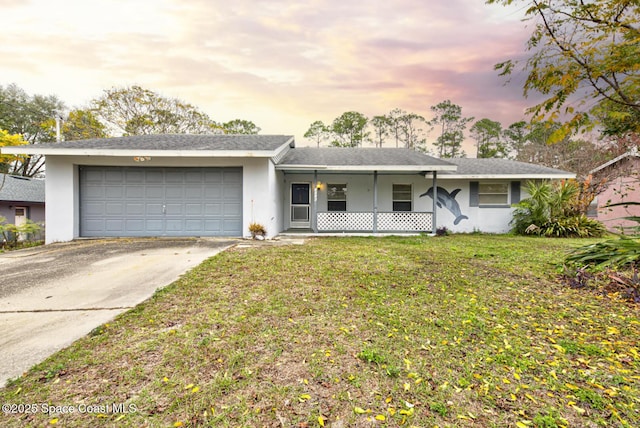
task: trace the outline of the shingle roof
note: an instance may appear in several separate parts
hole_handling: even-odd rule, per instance
[[[109,138],[103,139],[92,139],[55,143],[40,144],[37,146],[55,149],[90,149],[113,150],[210,150],[240,151],[247,150],[275,150],[294,138],[293,136],[283,135],[222,135],[166,134],[152,134]]]
[[[567,178],[575,176],[573,173],[539,165],[505,159],[493,158],[480,159],[472,158],[454,158],[446,160],[458,166],[457,171],[451,173],[445,172],[438,175],[444,177],[449,175],[462,176],[490,176],[494,177],[499,176],[517,176],[521,177],[525,176],[529,176],[533,178],[539,177],[558,178]]]
[[[303,147],[289,150],[277,166],[278,169],[300,169],[306,167],[310,169],[316,168],[320,169],[329,167],[350,169],[358,167],[368,167],[372,170],[381,167],[421,170],[446,169],[454,169],[453,165],[446,161],[426,155],[422,153],[407,149],[383,148],[317,148]]]
[[[0,201],[31,202],[45,203],[45,181],[43,180],[4,174],[0,174]]]

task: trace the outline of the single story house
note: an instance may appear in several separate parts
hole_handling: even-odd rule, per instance
[[[610,206],[608,205],[629,202],[640,203],[640,152],[635,148],[593,169],[590,173],[596,181],[605,180],[604,188],[597,196],[594,202],[597,207],[593,217],[603,223],[610,231],[618,233],[635,232],[638,223],[623,218],[633,216],[640,217],[640,205],[630,205]]]
[[[45,180],[5,174],[0,174],[0,217],[4,217],[6,222],[17,225],[23,224],[28,220],[38,223],[43,223],[45,219]]]
[[[68,241],[79,237],[132,236],[249,236],[248,226],[254,222],[262,224],[271,237],[286,231],[391,233],[434,232],[440,227],[463,232],[478,230],[498,233],[508,231],[513,204],[521,199],[521,182],[532,179],[571,179],[574,174],[554,169],[500,159],[440,159],[407,149],[377,148],[297,148],[292,135],[143,135],[2,148],[3,153],[46,155],[47,242]]]

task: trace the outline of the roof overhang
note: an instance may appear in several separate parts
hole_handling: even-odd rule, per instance
[[[569,173],[565,174],[466,174],[468,175],[460,174],[444,174],[436,176],[439,179],[445,179],[484,180],[488,179],[501,180],[543,180],[566,179],[572,179],[577,176],[574,174]],[[428,178],[431,173],[427,173]]]
[[[396,173],[425,173],[425,171],[456,171],[457,165],[285,165],[276,165],[276,169],[288,172],[327,172],[360,173],[367,172]]]
[[[21,155],[70,156],[127,157],[141,157],[145,156],[161,158],[169,158],[174,157],[189,158],[271,158],[279,156],[290,148],[293,143],[293,136],[274,150],[217,150],[213,149],[209,150],[166,150],[135,148],[120,149],[116,148],[68,148],[58,147],[53,143],[42,145],[32,145],[8,146],[0,148],[0,153],[6,154]]]

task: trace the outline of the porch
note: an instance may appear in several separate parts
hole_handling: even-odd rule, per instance
[[[404,233],[423,232],[432,232],[433,228],[433,212],[387,212],[361,211],[359,212],[318,212],[316,218],[317,232],[364,232],[383,233],[400,232]]]

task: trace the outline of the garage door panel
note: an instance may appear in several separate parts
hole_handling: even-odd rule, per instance
[[[141,184],[145,182],[145,171],[138,168],[130,168],[125,171],[123,184],[125,184],[129,186],[134,183]]]
[[[147,232],[152,234],[153,235],[161,235],[163,232],[163,226],[164,222],[162,218],[148,218],[147,216],[146,221],[146,230]]]
[[[145,197],[148,199],[163,199],[164,195],[164,188],[161,186],[150,185],[152,186],[146,186],[145,189]]]
[[[109,219],[104,222],[104,224],[102,227],[106,230],[111,232],[118,231],[122,230],[124,227],[124,221],[121,219]]]
[[[141,234],[145,232],[145,220],[142,218],[130,218],[125,221],[125,232],[132,234]]]
[[[84,166],[80,168],[80,236],[242,236],[242,168],[109,167]]]
[[[201,216],[203,213],[203,204],[199,203],[188,203],[184,205],[185,211],[185,215],[190,216]]]
[[[137,202],[135,203],[126,203],[126,207],[125,214],[128,216],[143,216],[145,211],[145,206],[143,203]]]
[[[124,171],[120,170],[103,170],[105,171],[100,171],[100,174],[104,176],[104,180],[105,182],[110,184],[114,183],[118,183],[122,184],[125,182]]]
[[[88,201],[85,206],[85,210],[87,214],[94,215],[99,215],[105,211],[104,202],[94,201]]]
[[[104,212],[108,215],[120,215],[124,214],[124,206],[122,202],[107,202],[104,207]]]
[[[162,216],[163,214],[163,204],[159,203],[147,203],[146,206],[146,213],[147,217],[152,216]]]
[[[242,213],[242,205],[238,203],[239,204],[229,203],[225,203],[223,207],[223,216],[227,217],[230,216],[240,216]]]

